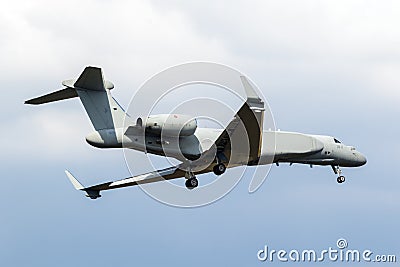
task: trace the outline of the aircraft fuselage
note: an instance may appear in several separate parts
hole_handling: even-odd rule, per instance
[[[366,158],[352,146],[348,146],[341,143],[333,137],[320,135],[311,135],[293,132],[275,131],[263,131],[263,138],[261,155],[257,165],[267,164],[271,163],[270,157],[273,157],[273,163],[284,162],[317,165],[330,165],[346,167],[355,167],[364,165],[366,162]],[[126,129],[120,128],[114,129],[108,129],[93,132],[86,137],[87,142],[93,146],[103,148],[119,148],[123,147],[158,155],[173,157],[179,160],[192,159],[198,158],[203,152],[209,150],[212,145],[214,140],[221,134],[222,129],[202,128],[197,128],[195,132],[191,135],[178,137],[174,136],[165,136],[146,134],[144,130],[136,129],[136,133],[125,135]],[[231,161],[229,165],[234,166],[239,165]]]

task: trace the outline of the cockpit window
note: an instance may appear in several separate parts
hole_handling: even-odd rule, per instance
[[[337,143],[342,143],[340,141],[335,138],[334,137],[334,142]]]

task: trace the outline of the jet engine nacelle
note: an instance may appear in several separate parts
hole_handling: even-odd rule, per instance
[[[145,122],[145,126],[146,132],[157,135],[174,136],[189,136],[194,134],[197,128],[197,121],[192,117],[187,115],[175,114],[161,114],[159,115],[155,115],[149,116]]]

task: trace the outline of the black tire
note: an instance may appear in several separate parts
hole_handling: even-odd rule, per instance
[[[189,178],[191,179],[187,179],[185,182],[185,186],[189,189],[191,190],[197,187],[198,185],[198,180],[195,178]]]
[[[213,168],[213,170],[214,174],[219,175],[223,174],[226,170],[226,166],[223,164],[222,163],[215,165]]]
[[[337,182],[340,183],[341,183],[345,182],[345,177],[344,176],[340,176],[337,178]]]

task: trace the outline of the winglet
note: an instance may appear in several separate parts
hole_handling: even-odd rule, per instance
[[[65,170],[65,172],[70,181],[76,190],[81,190],[86,192],[86,196],[92,199],[95,199],[101,197],[100,192],[100,190],[93,190],[89,188],[85,188],[68,170]]]
[[[264,110],[264,103],[258,95],[257,93],[248,80],[245,76],[240,76],[247,98],[247,102],[250,106],[251,109],[255,110],[257,109]]]
[[[250,84],[248,80],[245,76],[240,76],[240,78],[241,80],[246,93],[247,97],[252,98],[259,98],[257,94],[254,90]]]
[[[81,184],[80,183],[68,170],[65,170],[65,172],[67,176],[76,190],[83,190],[84,188],[85,187]]]

